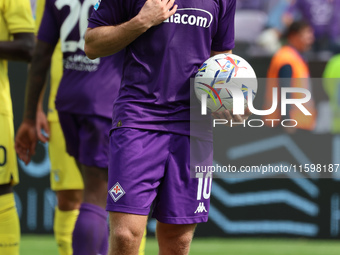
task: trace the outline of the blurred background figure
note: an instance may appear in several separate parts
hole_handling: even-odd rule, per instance
[[[332,133],[336,134],[340,134],[340,51],[336,55],[331,58],[327,64],[325,70],[323,74],[323,81],[324,89],[327,94],[329,98],[329,103],[331,108],[332,114],[332,122],[331,129]]]
[[[309,24],[303,21],[298,21],[291,24],[286,33],[287,43],[273,56],[268,72],[268,78],[266,92],[266,99],[264,109],[269,109],[272,104],[272,92],[274,87],[277,87],[279,92],[284,87],[304,88],[311,92],[310,75],[309,68],[303,56],[303,54],[310,49],[314,41],[313,29]],[[286,119],[295,119],[298,123],[295,129],[291,128],[285,130],[291,133],[296,131],[296,129],[313,130],[314,126],[315,126],[316,112],[313,100],[312,98],[309,102],[304,105],[313,116],[306,116],[295,106],[287,106],[287,115]],[[268,119],[281,119],[281,110],[280,107],[271,115],[265,117]],[[292,93],[290,98],[300,98],[301,94]],[[277,121],[276,124],[280,124]]]
[[[339,51],[340,45],[340,11],[340,0],[262,0],[264,1],[257,0],[253,1],[249,0],[237,0],[236,24],[236,53],[245,54],[251,56],[267,56],[272,55],[280,48],[282,44],[280,40],[285,30],[295,21],[304,20],[312,26],[316,38],[311,51],[311,58],[327,61],[335,52]]]
[[[10,86],[8,78],[8,60],[21,61],[29,62],[32,57],[34,45],[34,23],[29,0],[1,0],[0,3],[0,131],[1,129],[0,138],[0,255],[19,255],[20,231],[20,225],[13,190],[13,186],[19,183],[19,178],[16,154],[14,148],[14,138],[13,115],[12,104],[10,92]]]
[[[332,18],[331,25],[331,37],[330,48],[333,54],[339,54],[340,52],[340,0],[333,0],[334,2],[333,7],[335,11],[333,12],[335,13]]]
[[[235,19],[236,30],[235,28],[236,52],[242,52],[252,56],[266,56],[274,54],[281,46],[280,39],[282,33],[285,29],[285,24],[283,21],[283,15],[290,4],[292,0],[262,0],[264,1],[257,0],[253,1],[247,0],[239,0],[237,3],[237,9]]]
[[[284,21],[288,27],[293,21],[304,20],[308,22],[312,27],[316,38],[315,42],[313,46],[313,51],[317,52],[316,58],[327,59],[331,56],[331,49],[335,47],[339,39],[340,33],[339,24],[340,18],[340,14],[339,9],[340,5],[339,0],[293,0],[287,9],[284,15]]]

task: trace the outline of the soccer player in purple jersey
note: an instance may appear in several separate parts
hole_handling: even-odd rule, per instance
[[[190,129],[190,85],[190,78],[194,77],[200,65],[212,55],[220,53],[229,53],[234,46],[234,20],[236,0],[175,0],[143,0],[101,0],[97,5],[89,20],[89,27],[85,36],[85,52],[91,59],[111,55],[125,48],[123,75],[121,88],[113,109],[113,124],[110,137],[109,190],[106,207],[110,214],[110,243],[109,254],[136,254],[142,237],[150,207],[153,202],[153,215],[157,220],[156,233],[161,254],[188,254],[196,223],[208,221],[211,178],[198,179],[190,177],[190,165],[195,163],[212,164],[212,134],[198,127],[194,134]],[[241,122],[249,116],[249,112],[243,116],[235,115],[225,110],[216,117]],[[190,156],[190,147],[195,148],[195,153]]]
[[[16,148],[20,158],[28,163],[33,154],[37,140],[35,121],[38,100],[44,85],[49,68],[53,51],[60,38],[63,55],[63,76],[60,83],[56,99],[56,106],[66,142],[68,153],[75,158],[82,172],[85,187],[84,194],[84,201],[80,207],[79,214],[74,230],[72,243],[73,247],[73,254],[89,255],[96,254],[106,255],[108,246],[108,235],[107,214],[105,210],[107,189],[108,145],[108,136],[111,125],[111,114],[113,102],[117,95],[120,83],[122,69],[122,53],[115,56],[104,57],[93,61],[87,58],[84,52],[84,36],[87,26],[87,17],[93,9],[95,0],[46,0],[44,13],[38,35],[38,40],[29,74],[25,106],[24,119],[16,138]]]

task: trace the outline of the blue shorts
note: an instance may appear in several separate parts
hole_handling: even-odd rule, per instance
[[[120,128],[112,131],[110,138],[109,177],[108,187],[107,210],[141,215],[148,215],[152,204],[153,209],[152,216],[161,222],[171,224],[190,224],[208,221],[209,208],[212,178],[190,178],[190,165],[201,164],[212,165],[213,147],[212,142],[194,139],[187,136],[170,133],[128,128]],[[195,152],[190,154],[190,143]]]

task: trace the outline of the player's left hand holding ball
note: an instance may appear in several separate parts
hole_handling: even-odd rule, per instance
[[[37,142],[37,138],[36,125],[35,121],[31,120],[24,120],[18,130],[17,133],[15,140],[15,149],[19,157],[26,165],[30,162],[31,158],[35,153],[35,150]]]

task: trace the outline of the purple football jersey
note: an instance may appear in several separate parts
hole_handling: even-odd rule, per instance
[[[190,78],[193,78],[198,69],[204,61],[210,57],[211,50],[218,51],[225,51],[234,48],[234,32],[235,0],[176,0],[179,9],[174,15],[159,25],[151,28],[126,47],[123,75],[120,93],[114,105],[113,114],[113,129],[121,126],[125,127],[164,131],[187,135],[190,135],[190,96],[194,93],[190,83]],[[116,25],[127,21],[137,15],[146,1],[142,0],[102,0],[89,19],[89,28],[101,26]],[[200,104],[197,102],[198,114],[200,111]]]
[[[67,1],[57,0],[46,0],[44,13],[38,35],[38,39],[51,44],[55,46],[60,38],[63,55],[63,76],[60,83],[56,99],[56,107],[58,111],[68,112],[78,114],[96,115],[111,118],[113,102],[117,96],[120,84],[122,71],[124,52],[121,52],[115,55],[94,60],[90,60],[84,53],[84,35],[87,28],[87,19],[92,11],[97,0],[71,0]]]
[[[308,21],[313,28],[316,36],[320,36],[329,35],[331,28],[332,24],[331,23],[333,15],[339,15],[339,13],[334,7],[335,0],[298,0],[290,6],[288,11],[292,13],[297,12],[301,13],[304,19]]]

